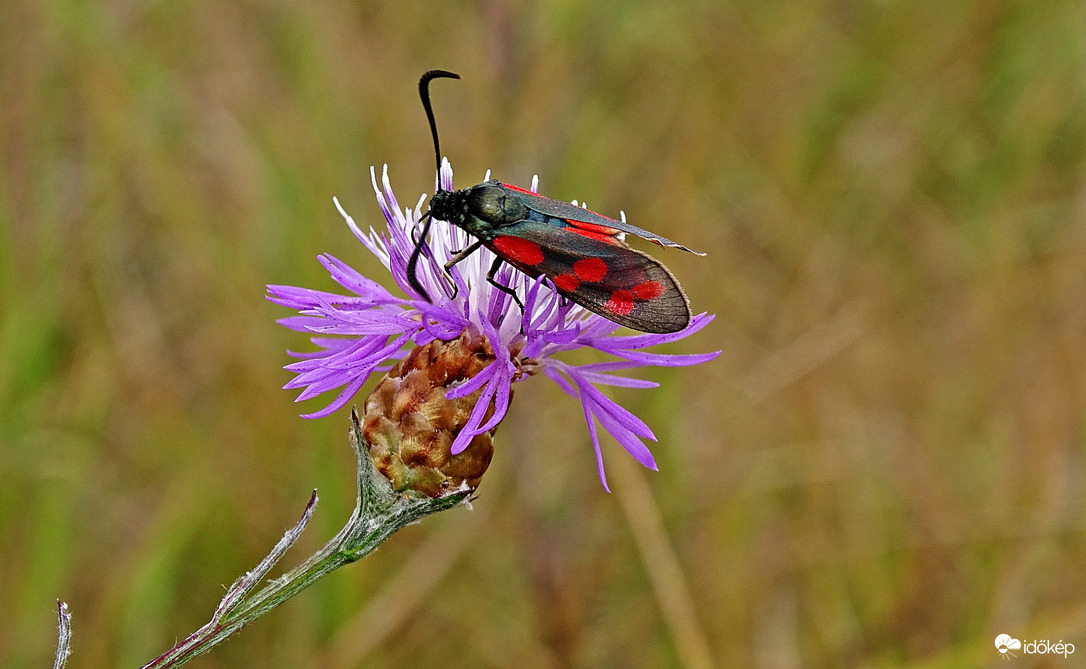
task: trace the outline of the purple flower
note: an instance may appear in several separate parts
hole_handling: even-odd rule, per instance
[[[290,286],[268,285],[269,301],[297,310],[300,314],[279,320],[285,327],[315,335],[311,340],[321,351],[290,354],[300,360],[285,367],[296,375],[284,388],[302,388],[298,402],[337,389],[339,394],[322,409],[304,417],[325,417],[344,406],[372,374],[387,372],[414,347],[436,340],[451,341],[466,332],[486,338],[495,355],[493,361],[474,377],[445,393],[449,400],[483,389],[468,420],[452,444],[451,454],[462,452],[474,436],[494,429],[507,413],[512,384],[540,371],[580,401],[595,450],[600,479],[607,488],[596,427],[597,420],[639,463],[655,471],[656,463],[642,439],[657,439],[642,420],[604,395],[597,386],[656,387],[655,382],[615,375],[617,371],[649,366],[675,367],[698,364],[715,358],[720,352],[688,355],[647,353],[650,346],[680,340],[704,328],[714,317],[705,313],[693,317],[685,330],[668,334],[614,335],[618,325],[561,297],[544,277],[532,278],[504,264],[495,279],[516,291],[524,305],[523,312],[509,294],[494,288],[485,278],[495,256],[484,247],[446,271],[443,264],[472,241],[467,233],[450,224],[436,223],[417,267],[417,278],[433,302],[413,290],[405,271],[419,230],[424,195],[413,208],[401,208],[392,192],[385,167],[380,188],[371,167],[371,181],[387,224],[387,232],[363,232],[335,201],[336,206],[359,241],[385,265],[405,297],[399,297],[329,254],[318,258],[350,296]],[[557,358],[562,352],[585,347],[593,348],[614,357],[611,361],[573,366]],[[444,160],[439,176],[441,188],[452,191],[452,169]],[[536,178],[530,190],[537,192]]]

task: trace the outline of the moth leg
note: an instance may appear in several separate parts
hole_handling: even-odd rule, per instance
[[[445,263],[444,267],[447,272],[451,267],[463,260],[477,250],[483,244],[482,240],[477,240],[467,247],[457,252],[449,261]]]
[[[451,284],[453,288],[453,292],[449,299],[454,299],[458,296],[459,292],[459,287],[453,279],[448,275],[444,277],[446,284]]]
[[[498,289],[510,295],[523,312],[524,306],[521,300],[513,289],[498,282],[495,278],[496,273],[501,265],[502,259],[496,256],[487,275],[487,279],[489,283]]]
[[[484,243],[480,240],[477,240],[467,247],[455,253],[449,261],[444,264],[444,270],[448,273],[454,265],[465,259],[480,247]],[[454,291],[452,298],[453,300],[458,294],[459,286],[453,281]]]

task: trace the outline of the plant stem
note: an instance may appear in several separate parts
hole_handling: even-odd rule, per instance
[[[255,569],[235,581],[216,610],[210,622],[146,665],[141,669],[162,669],[176,667],[205,652],[337,568],[365,557],[398,530],[428,515],[454,507],[468,499],[470,492],[463,490],[439,498],[415,497],[393,492],[388,482],[374,468],[365,449],[360,422],[356,411],[352,410],[351,444],[358,458],[358,495],[355,509],[345,527],[318,552],[280,578],[272,580],[254,593],[266,574],[299,537],[312,516],[317,500],[316,490],[312,495],[302,517]]]
[[[67,659],[70,654],[71,626],[70,628],[71,617],[66,603],[58,600],[57,604],[58,608],[58,642],[54,664],[54,669],[64,669]]]

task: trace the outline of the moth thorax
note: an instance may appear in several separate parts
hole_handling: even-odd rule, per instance
[[[528,209],[523,203],[511,196],[507,190],[501,186],[487,182],[473,187],[464,191],[466,198],[468,213],[485,222],[494,225],[500,225],[507,224],[521,220],[528,216]]]

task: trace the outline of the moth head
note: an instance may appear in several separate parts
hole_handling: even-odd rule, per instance
[[[429,211],[435,219],[452,222],[461,220],[462,213],[461,211],[464,198],[464,191],[455,191],[438,190],[431,199],[429,205]]]

